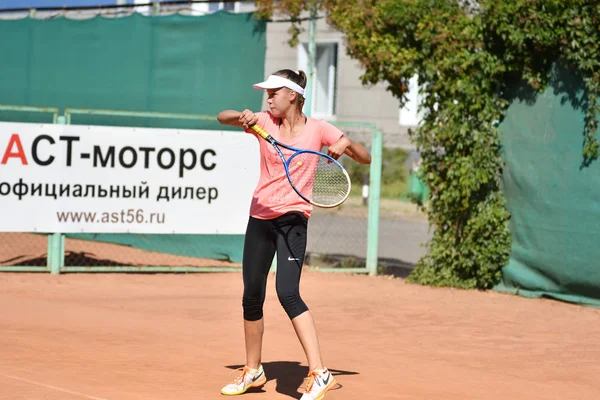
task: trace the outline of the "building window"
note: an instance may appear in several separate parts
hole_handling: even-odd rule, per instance
[[[404,106],[400,109],[399,118],[399,124],[402,126],[418,126],[421,122],[424,116],[423,110],[418,111],[418,106],[422,100],[422,97],[419,93],[418,80],[418,76],[416,75],[410,79],[408,87],[407,100]]]
[[[245,5],[249,2],[234,2],[226,1],[228,2],[220,1],[222,2],[202,3],[192,3],[191,5],[192,15],[204,15],[209,13],[213,13],[221,10],[225,10],[231,12],[240,12],[240,5]]]
[[[336,112],[337,55],[338,49],[338,43],[316,43],[316,67],[314,77],[312,84],[312,101],[310,115],[316,117],[334,117]],[[298,48],[298,68],[304,70],[308,75],[308,43],[302,43]]]
[[[207,3],[209,2],[191,3],[190,5],[191,15],[204,15],[216,12],[220,10],[225,10],[231,12],[247,12],[255,10],[254,2],[243,2],[221,1],[219,2],[215,2]],[[152,11],[150,6],[142,6],[136,7],[136,11],[143,14],[150,14]],[[151,0],[115,0],[136,4],[146,4],[151,3]],[[170,1],[163,1],[161,4],[161,8],[169,9],[167,8],[175,6],[173,4],[169,5]]]
[[[209,3],[209,12],[215,12],[220,10],[235,11],[237,11],[235,9],[236,3],[232,2],[220,2],[216,3]]]

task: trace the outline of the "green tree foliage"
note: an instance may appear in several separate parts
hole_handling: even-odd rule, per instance
[[[500,137],[494,122],[500,121],[511,100],[506,97],[506,83],[525,81],[538,93],[546,88],[553,63],[559,61],[583,78],[587,92],[585,130],[583,134],[582,167],[598,158],[598,142],[596,138],[600,76],[600,2],[587,0],[334,0],[258,0],[261,15],[268,16],[278,10],[298,21],[303,12],[315,7],[326,13],[329,23],[345,34],[349,55],[359,61],[365,71],[361,78],[364,84],[387,83],[388,90],[404,103],[410,78],[417,74],[423,101],[424,121],[410,136],[423,157],[422,171],[431,193],[431,204],[427,211],[433,234],[428,251],[408,278],[422,284],[468,288],[489,288],[500,280],[502,266],[507,263],[510,249],[509,219],[500,185],[503,164],[500,153]],[[292,44],[299,30],[297,23],[291,38]]]

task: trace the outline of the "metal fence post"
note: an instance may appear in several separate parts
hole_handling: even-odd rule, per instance
[[[308,60],[308,71],[304,112],[307,117],[311,117],[312,111],[314,94],[313,92],[315,76],[316,76],[316,42],[317,20],[318,15],[316,5],[311,8],[309,27]]]
[[[276,273],[277,269],[277,252],[276,252],[272,261],[271,265],[270,272],[272,272]]]
[[[48,248],[47,263],[51,274],[59,274],[62,266],[64,266],[64,236],[60,233],[51,233],[48,238]],[[57,119],[57,124],[65,124],[67,119],[63,116],[59,116]]]
[[[366,266],[370,275],[377,275],[378,259],[379,216],[380,206],[381,174],[382,170],[382,132],[379,130],[373,130],[371,152],[372,160],[370,170],[370,183],[369,190],[368,213],[367,248]]]
[[[160,15],[160,1],[156,2],[156,1],[152,3],[152,15],[156,16]]]

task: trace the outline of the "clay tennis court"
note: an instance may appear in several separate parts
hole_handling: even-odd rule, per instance
[[[306,271],[302,283],[302,295],[314,311],[325,360],[340,385],[328,394],[326,399],[487,399],[597,400],[600,396],[600,310],[545,300],[533,300],[492,292],[463,291],[415,286],[387,277],[352,276]],[[0,399],[84,400],[151,400],[220,399],[220,388],[236,376],[234,369],[244,362],[241,310],[242,279],[239,273],[199,274],[30,274],[0,273]],[[301,347],[275,295],[274,278],[270,277],[265,313],[266,327],[263,364],[269,380],[263,389],[243,395],[247,399],[300,399],[307,367]]]

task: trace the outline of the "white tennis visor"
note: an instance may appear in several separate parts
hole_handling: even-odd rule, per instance
[[[258,89],[275,89],[279,88],[284,87],[288,88],[300,94],[300,95],[304,95],[305,91],[301,86],[297,84],[290,80],[280,76],[274,75],[270,75],[266,81],[258,83],[253,85],[253,88]]]

